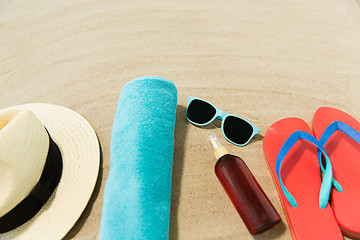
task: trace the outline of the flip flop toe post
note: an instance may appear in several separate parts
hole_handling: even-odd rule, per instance
[[[343,239],[341,232],[328,201],[331,185],[335,183],[332,179],[332,169],[328,158],[324,176],[323,182],[321,182],[319,161],[317,155],[317,149],[321,147],[319,143],[312,135],[311,129],[303,120],[296,118],[286,118],[275,123],[269,128],[264,137],[263,143],[264,153],[268,166],[280,198],[281,202],[293,239],[300,240],[333,240]],[[324,155],[327,153],[323,150]]]

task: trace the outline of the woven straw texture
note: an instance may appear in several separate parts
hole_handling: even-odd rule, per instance
[[[13,107],[16,109],[22,108],[31,110],[40,120],[48,130],[52,138],[59,148],[62,154],[63,164],[63,170],[61,179],[57,188],[48,201],[42,208],[36,216],[26,223],[13,231],[0,235],[0,239],[22,239],[26,240],[33,239],[43,240],[56,239],[61,239],[76,222],[85,208],[93,191],[98,174],[100,156],[98,139],[93,129],[90,125],[83,117],[71,110],[63,107],[49,104],[28,104]]]
[[[0,172],[0,196],[3,196],[0,200],[0,217],[2,217],[22,201],[26,197],[27,197],[38,182],[42,173],[48,152],[49,148],[49,137],[41,122],[36,117],[31,111],[8,110],[0,111],[0,121],[3,123],[8,122],[5,126],[1,128],[0,135],[0,141],[1,145],[0,158],[1,165]]]

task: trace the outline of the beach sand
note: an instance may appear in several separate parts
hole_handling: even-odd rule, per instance
[[[172,80],[178,88],[178,105],[176,122],[170,229],[170,240],[291,239],[279,198],[264,158],[261,135],[245,147],[237,147],[225,141],[217,124],[204,129],[189,124],[184,117],[188,96],[192,95],[208,100],[224,111],[244,117],[259,127],[263,136],[271,124],[285,117],[298,117],[303,119],[311,126],[312,116],[318,107],[327,106],[339,108],[360,120],[360,3],[354,0],[301,1],[283,0],[256,1],[252,0],[164,1],[79,1],[61,0],[54,1],[17,0],[0,2],[0,108],[31,102],[47,102],[66,106],[80,113],[92,124],[100,139],[103,155],[99,181],[88,206],[79,220],[64,239],[98,239],[105,182],[109,172],[111,131],[118,97],[123,86],[134,78],[146,75],[157,75]],[[216,161],[206,143],[206,137],[211,133],[216,133],[230,152],[243,158],[282,217],[282,223],[270,230],[253,238],[249,233],[216,177],[213,169]]]

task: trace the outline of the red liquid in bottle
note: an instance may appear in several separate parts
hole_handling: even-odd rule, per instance
[[[215,172],[217,176],[227,193],[248,229],[251,234],[256,234],[264,231],[279,223],[281,219],[279,215],[248,168],[241,158],[228,154],[226,154],[219,158],[219,159],[215,166]]]
[[[211,134],[208,139],[210,145],[214,150],[214,155],[218,160],[215,166],[215,172],[217,176],[227,193],[248,229],[251,234],[256,234],[265,231],[280,222],[281,218],[246,165],[244,161],[240,158],[229,154],[225,148],[221,143],[215,134]]]

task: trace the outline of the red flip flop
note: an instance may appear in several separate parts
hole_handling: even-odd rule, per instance
[[[280,198],[282,205],[293,239],[302,240],[334,240],[343,239],[341,232],[331,208],[327,201],[323,205],[323,210],[319,205],[319,196],[322,185],[320,174],[320,167],[317,155],[317,144],[321,144],[312,136],[312,131],[305,121],[297,118],[286,118],[275,123],[267,130],[263,142],[264,154],[271,174]],[[290,143],[290,148],[288,141],[299,132],[309,138],[314,139],[315,145],[302,139],[300,140],[296,139]],[[284,194],[284,190],[284,185],[296,200],[296,204],[294,204],[287,198],[288,194]],[[283,162],[279,164],[279,156],[282,155]],[[284,147],[289,149],[288,154],[283,151]],[[331,184],[330,182],[328,191],[330,191]],[[278,173],[282,176],[279,180]]]
[[[324,146],[327,153],[330,158],[333,169],[333,176],[342,186],[344,192],[333,191],[331,201],[334,214],[339,225],[344,234],[350,237],[360,239],[360,205],[358,202],[360,199],[360,188],[359,184],[360,174],[360,144],[355,140],[360,130],[360,123],[349,115],[337,109],[326,107],[317,109],[313,119],[313,127],[314,135],[319,139],[325,137],[322,135],[327,135],[325,141],[321,141]],[[339,124],[347,127],[344,129],[335,128],[328,134],[324,133],[325,130],[330,128],[329,125]],[[350,134],[352,130],[354,133]]]

